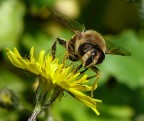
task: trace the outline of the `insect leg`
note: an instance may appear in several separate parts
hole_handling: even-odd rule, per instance
[[[52,46],[51,51],[51,52],[53,59],[55,59],[56,49],[56,45],[57,41],[55,41]]]
[[[57,38],[57,40],[59,43],[61,45],[65,47],[66,47],[66,41],[60,38]]]
[[[95,73],[96,71],[96,74],[90,77],[87,78],[89,79],[96,77],[99,78],[100,72],[98,68],[94,66],[91,66],[90,69],[94,71]]]
[[[91,96],[92,98],[93,96],[93,92],[97,87],[97,83],[99,78],[100,72],[98,68],[94,66],[89,67],[95,72],[96,72],[96,74],[92,76],[87,78],[88,79],[90,79],[96,77],[96,79],[92,85]]]
[[[97,68],[94,66],[93,66],[89,68],[93,69],[92,70],[96,72],[96,75],[91,76],[87,78],[88,80],[95,77],[98,78],[99,78],[100,73],[98,68]],[[82,66],[82,64],[80,65],[74,69],[74,72],[77,72]],[[80,71],[81,75],[82,74],[88,70],[88,68],[83,69],[85,70]]]
[[[79,72],[82,74],[88,70],[88,68],[86,68],[82,71]]]
[[[53,43],[52,48],[52,53],[53,59],[55,59],[56,51],[56,46],[58,40],[59,44],[65,47],[66,47],[66,43],[63,39],[57,38],[57,40]]]
[[[98,68],[97,68],[94,66],[90,67],[92,70],[96,72],[96,74],[87,78],[88,80],[92,78],[96,77],[96,80],[93,82],[91,90],[91,97],[93,97],[93,91],[97,88],[97,84],[99,77],[99,72]],[[80,71],[81,76],[89,69],[87,68],[83,69],[85,70]],[[75,71],[76,70],[75,72],[79,70],[82,66],[82,63],[80,66],[76,67]]]
[[[80,64],[80,65],[74,68],[73,71],[75,74],[82,66],[82,64]],[[81,72],[80,71],[80,73],[81,73]]]
[[[57,38],[57,40],[59,43],[61,45],[66,48],[66,41],[65,40],[61,38]],[[63,63],[65,63],[68,57],[68,53],[66,52],[63,59]]]

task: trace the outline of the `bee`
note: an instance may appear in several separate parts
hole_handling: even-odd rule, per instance
[[[130,52],[123,48],[110,41],[104,39],[102,35],[96,31],[94,30],[86,30],[84,25],[82,25],[76,21],[72,20],[68,17],[60,12],[54,9],[49,9],[54,17],[58,19],[58,21],[59,21],[67,26],[74,34],[74,36],[68,40],[66,42],[64,39],[58,38],[57,39],[54,43],[52,47],[52,54],[55,55],[56,45],[56,44],[58,40],[59,44],[65,47],[68,54],[68,58],[72,61],[81,61],[82,63],[77,69],[77,70],[81,68],[81,67],[85,67],[85,71],[86,70],[89,68],[96,72],[97,73],[99,72],[98,68],[95,65],[101,64],[105,58],[105,54],[111,54],[125,56],[130,56],[131,54]]]

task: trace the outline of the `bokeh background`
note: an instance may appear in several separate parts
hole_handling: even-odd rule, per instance
[[[41,49],[49,51],[52,44],[56,39],[58,37],[68,39],[72,37],[73,33],[65,26],[54,19],[45,7],[46,6],[50,6],[57,9],[73,19],[78,21],[86,26],[86,29],[93,29],[101,33],[105,39],[113,41],[124,48],[128,50],[132,53],[132,56],[126,57],[111,55],[106,55],[105,61],[100,65],[96,66],[100,69],[101,73],[97,88],[94,93],[94,97],[103,101],[103,103],[96,105],[100,113],[100,116],[95,115],[93,111],[76,100],[67,94],[63,97],[61,101],[56,101],[51,108],[51,116],[54,121],[144,121],[144,48],[144,0],[0,0],[0,121],[26,121],[32,112],[35,104],[35,96],[34,85],[36,80],[35,76],[23,70],[14,67],[9,61],[6,55],[5,49],[8,48],[12,49],[16,47],[24,57],[28,57],[29,50],[32,46],[35,47],[35,55],[37,55]],[[42,112],[37,119],[39,121],[51,121],[48,116],[47,112]],[[57,57],[61,57],[64,53],[65,49],[58,45]],[[88,72],[86,73],[90,74],[93,72]]]

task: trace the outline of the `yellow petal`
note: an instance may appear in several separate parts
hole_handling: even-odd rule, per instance
[[[30,62],[33,63],[35,62],[34,55],[33,57],[34,53],[34,47],[32,47],[30,51]]]
[[[79,91],[72,88],[69,88],[69,90],[75,98],[82,102],[83,103],[90,108],[98,115],[100,114],[96,108],[96,103],[99,102],[103,102],[101,100],[97,100],[86,95]]]
[[[6,53],[11,63],[15,66],[19,68],[23,68],[22,64],[21,64],[15,54],[7,48],[6,51]]]
[[[39,55],[38,59],[38,63],[43,67],[44,67],[44,62],[45,52],[46,51],[42,50]]]

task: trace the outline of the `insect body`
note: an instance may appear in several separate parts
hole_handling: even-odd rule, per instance
[[[69,58],[70,60],[75,61],[80,60],[82,61],[82,65],[87,68],[88,67],[93,66],[93,65],[101,63],[104,59],[105,58],[106,44],[103,38],[100,34],[93,30],[85,30],[87,31],[83,32],[79,35],[76,34],[73,38],[68,41],[67,40],[66,47],[68,52]]]
[[[97,72],[99,70],[94,66],[101,63],[102,63],[105,57],[105,54],[112,54],[126,56],[132,55],[129,52],[121,47],[120,47],[109,41],[104,40],[104,39],[101,34],[100,34],[94,30],[85,30],[85,27],[77,22],[72,20],[58,11],[56,10],[50,9],[50,10],[54,16],[55,17],[61,22],[64,24],[74,32],[74,36],[70,39],[68,41],[64,41],[63,39],[58,38],[57,41],[67,49],[68,57],[71,61],[76,61],[80,60],[82,62],[82,66],[87,68],[91,68],[93,70]],[[55,53],[56,42],[55,42],[52,48],[53,48],[53,52]]]

